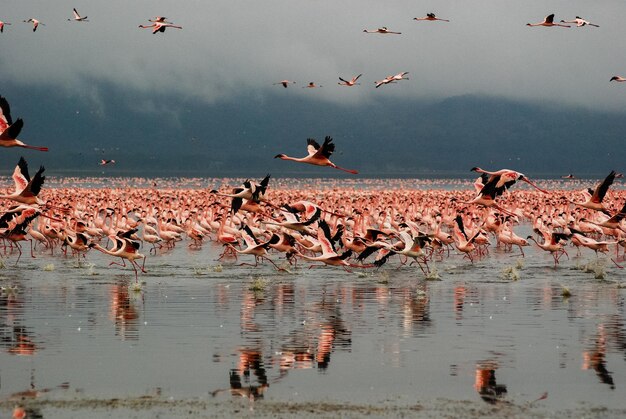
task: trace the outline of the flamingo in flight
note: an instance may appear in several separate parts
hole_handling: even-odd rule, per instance
[[[351,87],[357,84],[361,84],[356,82],[362,75],[363,74],[358,74],[360,75],[356,76],[349,80],[346,80],[341,77],[339,77],[340,82],[337,83],[340,85]]]
[[[412,20],[421,21],[440,21],[449,22],[449,20],[445,19],[438,18],[434,13],[426,13],[428,14],[424,17],[418,18],[417,17]]]
[[[44,203],[38,196],[45,179],[43,175],[45,169],[42,165],[33,178],[31,179],[29,175],[27,162],[22,156],[14,170],[12,177],[14,181],[15,187],[14,193],[7,195],[0,195],[0,199],[10,199],[24,204],[31,205],[36,204],[43,205]]]
[[[11,25],[11,23],[2,21],[0,21],[0,33],[3,32],[5,24],[6,25]]]
[[[621,82],[625,82],[626,80],[626,78],[621,76],[614,76],[610,79],[610,83],[612,81]]]
[[[25,20],[22,22],[28,23],[32,23],[33,25],[33,31],[34,33],[37,29],[39,25],[45,26],[45,24],[36,19],[32,18],[27,19],[29,20]]]
[[[72,21],[83,22],[88,22],[87,17],[88,16],[80,16],[80,14],[78,13],[76,8],[73,8],[73,16],[75,16],[71,19],[68,19],[68,21]]]
[[[396,32],[388,30],[388,28],[386,27],[381,27],[374,30],[372,30],[364,29],[363,32],[368,33],[391,34],[401,34],[401,32]]]
[[[585,194],[587,198],[586,202],[580,203],[569,201],[572,203],[579,206],[590,209],[603,212],[611,217],[611,215],[607,209],[603,204],[603,200],[609,188],[612,184],[616,176],[616,172],[613,169],[609,174],[594,190],[588,189]]]
[[[162,16],[157,16],[152,19],[149,19],[148,21],[157,23],[173,23],[166,20],[169,18]]]
[[[558,23],[554,23],[554,14],[549,14],[551,15],[546,16],[543,22],[535,23],[536,24],[527,23],[527,26],[535,27],[536,26],[554,27],[555,26],[571,28],[569,27],[571,26]]]
[[[289,160],[304,163],[320,166],[328,166],[353,174],[358,174],[358,171],[340,167],[331,162],[329,159],[334,151],[335,147],[333,140],[330,136],[326,136],[323,144],[320,146],[315,139],[307,138],[307,148],[308,154],[306,157],[300,158],[291,157],[284,154],[279,154],[274,157],[284,160]]]
[[[559,22],[564,23],[569,23],[576,24],[577,27],[590,26],[599,27],[599,25],[591,23],[588,21],[578,16],[573,20],[569,21],[562,20]]]
[[[109,159],[108,160],[102,159],[100,163],[98,163],[102,166],[108,165],[110,164],[114,164],[116,163],[115,160]]]
[[[503,169],[493,172],[484,170],[479,167],[474,167],[470,170],[479,173],[484,173],[490,176],[489,181],[497,179],[495,187],[497,189],[496,196],[501,195],[504,191],[504,190],[509,188],[518,180],[524,181],[536,189],[547,194],[549,192],[539,187],[528,179],[524,174],[510,169]]]
[[[320,85],[317,85],[313,82],[309,82],[306,86],[303,86],[303,88],[320,88],[324,86]]]
[[[280,82],[274,83],[272,84],[275,85],[281,85],[285,88],[287,88],[289,84],[293,84],[297,83],[295,81],[285,80],[281,80]]]
[[[48,147],[34,146],[27,145],[19,140],[17,138],[23,127],[23,121],[20,117],[13,123],[10,111],[10,107],[7,100],[4,97],[0,96],[0,146],[5,147],[19,147],[43,151],[48,151]]]
[[[161,22],[157,21],[150,25],[139,25],[139,28],[153,28],[152,33],[155,34],[158,32],[164,33],[166,28],[170,27],[180,29],[182,29],[182,27],[173,24],[168,22]]]
[[[395,83],[400,80],[409,80],[409,78],[404,76],[410,73],[408,72],[402,72],[395,75],[392,75],[388,76],[381,80],[375,82],[375,87],[377,88],[381,86],[386,84]]]

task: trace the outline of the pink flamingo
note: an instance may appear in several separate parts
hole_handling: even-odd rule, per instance
[[[330,136],[326,136],[324,142],[321,146],[312,138],[307,139],[307,146],[308,154],[306,157],[300,158],[291,157],[284,154],[279,154],[274,157],[284,160],[289,160],[304,163],[320,166],[328,166],[353,174],[358,174],[358,171],[340,167],[331,162],[329,158],[334,151],[335,147]]]

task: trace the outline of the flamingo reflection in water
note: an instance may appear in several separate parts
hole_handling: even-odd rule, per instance
[[[501,400],[507,392],[507,386],[502,384],[497,384],[495,374],[495,372],[498,367],[497,362],[491,360],[479,361],[476,366],[474,387],[480,396],[482,400],[490,404],[495,404]]]

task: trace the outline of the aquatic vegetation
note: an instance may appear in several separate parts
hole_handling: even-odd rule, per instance
[[[504,280],[518,281],[520,278],[520,274],[518,270],[515,266],[508,266],[503,269],[501,273]]]
[[[572,295],[571,292],[568,287],[561,285],[562,289],[561,291],[561,295],[565,298],[567,298],[571,296]]]
[[[43,268],[44,271],[54,271],[55,269],[55,265],[52,263],[45,265]]]
[[[99,275],[95,270],[95,264],[93,263],[91,263],[86,266],[87,269],[86,270],[88,276],[92,276]]]
[[[264,291],[268,285],[269,281],[262,277],[258,276],[254,277],[248,289],[255,292],[260,291]]]
[[[518,258],[515,267],[519,270],[521,270],[524,266],[524,260],[522,258]]]
[[[216,273],[222,272],[223,268],[224,267],[220,264],[217,264],[212,267],[213,271],[214,272],[218,272]]]
[[[441,279],[440,274],[439,276],[438,271],[436,268],[432,268],[430,272],[427,275],[426,273],[425,279],[429,281],[440,281]]]
[[[136,292],[141,292],[143,288],[142,289],[142,284],[145,284],[145,282],[139,283],[141,282],[136,282],[132,284],[129,287],[131,291]]]
[[[6,265],[3,259],[2,261],[0,258],[0,269],[5,269],[6,267]]]

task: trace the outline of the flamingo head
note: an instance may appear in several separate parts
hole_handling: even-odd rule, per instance
[[[281,158],[281,159],[287,156],[284,154],[279,154],[274,157],[275,158]]]
[[[548,194],[549,192],[546,190],[539,187],[528,179],[525,175],[521,174],[520,175],[518,179],[527,183],[536,189],[544,193]]]

